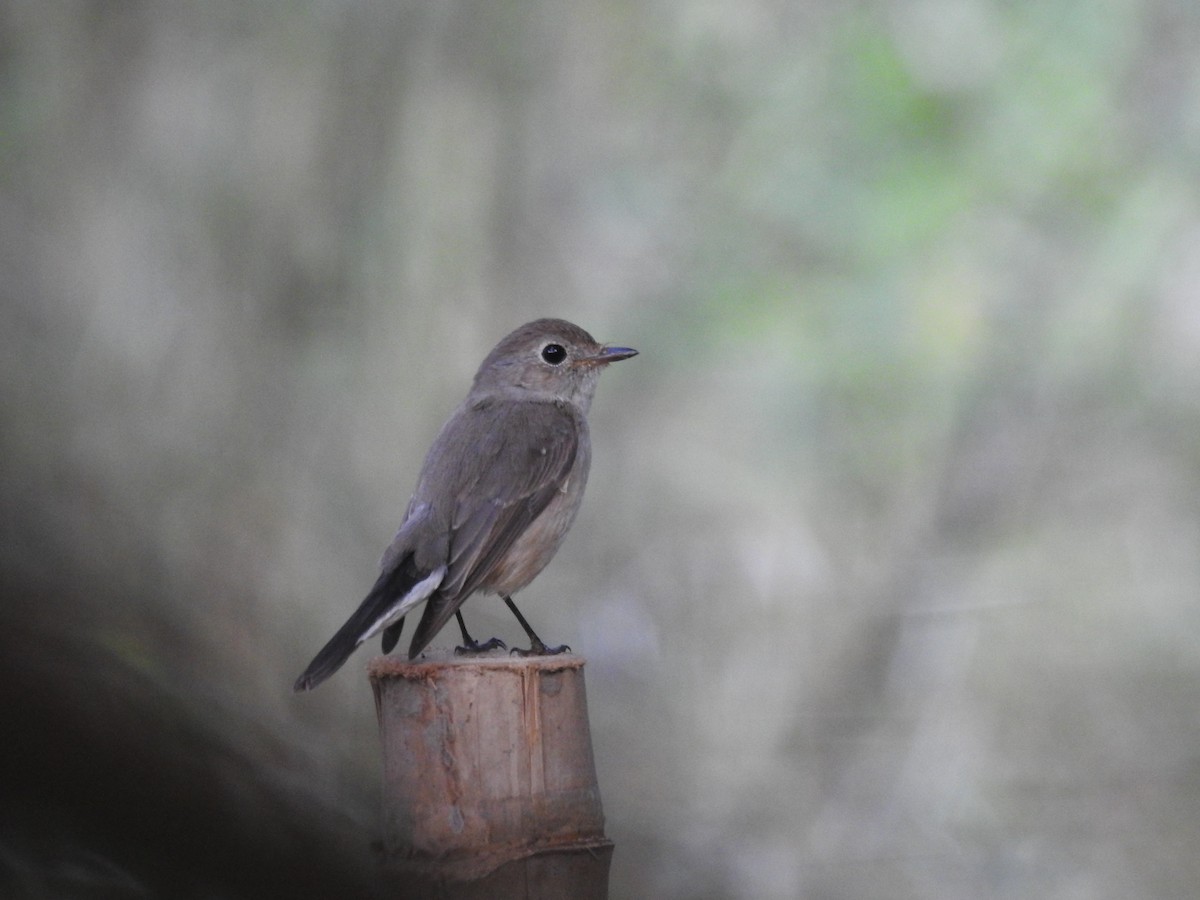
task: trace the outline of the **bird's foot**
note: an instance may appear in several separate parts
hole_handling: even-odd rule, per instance
[[[534,639],[529,649],[514,648],[510,651],[510,655],[516,655],[521,657],[550,656],[571,652],[571,648],[566,644],[553,647],[548,647],[539,639]]]
[[[454,651],[456,656],[473,656],[482,655],[496,649],[507,649],[505,643],[498,638],[492,637],[488,641],[481,643],[472,640],[461,646],[457,646]]]

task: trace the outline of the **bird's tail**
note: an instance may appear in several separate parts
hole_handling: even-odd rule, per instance
[[[298,692],[314,688],[339,669],[362,642],[402,618],[412,608],[429,597],[437,588],[445,574],[444,566],[431,573],[419,572],[408,555],[396,566],[381,573],[375,584],[358,608],[318,653],[294,684],[293,689]]]

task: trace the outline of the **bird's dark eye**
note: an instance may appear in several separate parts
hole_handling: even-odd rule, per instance
[[[541,349],[541,358],[547,363],[556,366],[560,364],[566,359],[567,353],[564,347],[556,343],[549,343]]]

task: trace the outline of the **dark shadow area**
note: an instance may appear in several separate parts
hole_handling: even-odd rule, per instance
[[[0,590],[0,702],[5,724],[0,754],[0,895],[9,898],[161,898],[378,897],[377,869],[364,835],[354,834],[337,810],[319,805],[294,782],[286,784],[272,767],[286,765],[292,752],[251,720],[227,721],[215,728],[145,676],[89,641],[73,636],[81,624],[70,617],[93,603],[102,608],[107,598],[94,592],[84,598],[5,578]]]

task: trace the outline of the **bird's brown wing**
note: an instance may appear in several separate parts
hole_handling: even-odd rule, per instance
[[[464,412],[452,431],[485,436],[472,447],[461,444],[451,432],[438,437],[448,452],[441,459],[457,466],[455,482],[459,485],[450,519],[450,542],[447,573],[436,593],[428,601],[409,650],[410,659],[420,652],[449,620],[467,598],[480,586],[525,530],[542,513],[556,494],[563,489],[575,463],[581,426],[577,410],[557,403],[484,400]]]

